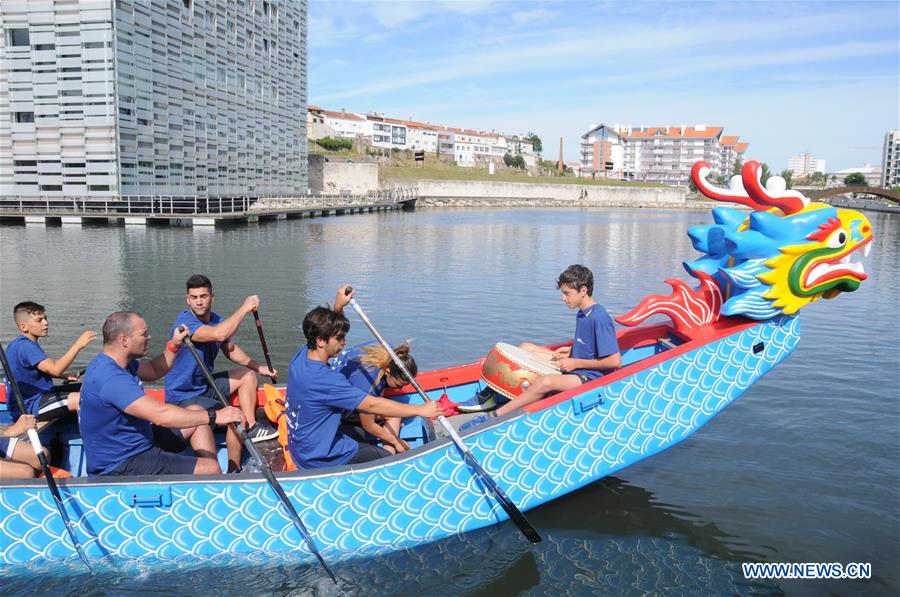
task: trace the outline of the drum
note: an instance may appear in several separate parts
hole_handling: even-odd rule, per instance
[[[547,374],[557,374],[561,371],[551,363],[539,359],[534,355],[516,346],[505,343],[497,343],[488,354],[482,365],[482,379],[490,387],[501,394],[511,399],[518,396],[532,385],[538,377]]]

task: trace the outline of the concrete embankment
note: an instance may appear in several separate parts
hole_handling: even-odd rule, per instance
[[[418,196],[417,206],[492,207],[662,207],[681,208],[688,207],[685,200],[686,188],[529,183],[445,180],[396,180],[382,181],[382,188],[416,188]]]

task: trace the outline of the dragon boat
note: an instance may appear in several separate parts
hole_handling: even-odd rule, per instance
[[[688,233],[700,257],[683,265],[699,286],[670,278],[671,295],[650,295],[616,321],[626,327],[617,334],[624,365],[613,373],[459,433],[474,457],[523,512],[578,489],[673,446],[692,435],[792,352],[800,339],[799,309],[812,302],[856,290],[867,275],[854,256],[868,252],[873,230],[862,213],[810,201],[776,176],[761,184],[759,163],[749,161],[726,189],[708,183],[709,165],[699,161],[692,170],[693,181],[704,196],[743,207],[715,206],[712,224],[692,227]],[[58,480],[65,508],[81,546],[92,564],[122,571],[165,562],[187,565],[222,562],[222,558],[286,558],[311,565],[316,563],[275,493],[260,474],[124,478],[84,477],[85,463],[77,425],[60,423],[41,431],[44,444],[52,446],[57,461],[77,476]],[[414,449],[375,462],[308,471],[280,471],[277,476],[326,561],[337,562],[382,555],[501,523],[508,516],[466,462],[451,438],[437,435],[432,425],[416,419],[404,421],[401,435]],[[81,567],[80,561],[43,479],[6,481],[0,489],[0,569],[6,575]],[[418,375],[417,381],[430,397],[462,401],[496,383],[484,378],[483,360]],[[520,383],[525,373],[506,363],[499,373],[508,384]],[[416,403],[420,396],[409,387],[396,390],[395,399]],[[661,323],[646,323],[654,314],[668,317]],[[283,429],[284,417],[269,411]]]

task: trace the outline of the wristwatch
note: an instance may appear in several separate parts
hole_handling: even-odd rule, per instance
[[[206,408],[209,419],[209,425],[213,428],[216,424],[216,414],[217,410],[213,407]]]

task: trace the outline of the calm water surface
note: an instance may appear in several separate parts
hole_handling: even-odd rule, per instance
[[[336,566],[349,594],[393,593],[558,595],[564,592],[614,594],[897,594],[900,589],[900,323],[896,293],[900,285],[900,217],[870,213],[876,236],[865,268],[871,277],[855,292],[804,310],[802,341],[793,355],[694,436],[664,453],[528,513],[546,541],[530,547],[509,524],[379,559]],[[119,309],[139,310],[155,334],[153,353],[162,348],[168,328],[184,304],[184,279],[200,272],[214,280],[217,312],[228,315],[249,294],[260,294],[262,319],[275,365],[283,371],[303,338],[298,326],[309,307],[332,301],[337,286],[348,281],[358,288],[357,300],[389,339],[411,338],[421,370],[474,361],[498,341],[558,341],[572,336],[573,316],[559,299],[553,280],[570,263],[583,262],[595,272],[595,297],[614,314],[621,314],[649,293],[667,293],[666,277],[687,279],[680,262],[695,255],[686,236],[687,226],[709,222],[709,213],[644,210],[431,210],[269,223],[228,230],[0,227],[0,335],[6,342],[15,336],[10,310],[19,300],[32,299],[48,306],[52,336],[42,343],[52,357],[61,354],[84,328],[99,329],[106,314]],[[0,579],[0,592],[107,593],[335,594],[320,570],[295,566],[289,561],[249,561],[199,569],[148,571],[143,576],[60,579]],[[742,561],[872,563],[873,580],[745,582],[739,569]],[[240,345],[260,357],[253,323],[245,323],[236,338]],[[350,343],[370,340],[366,328],[351,315]],[[100,346],[91,346],[75,364],[85,365]]]

